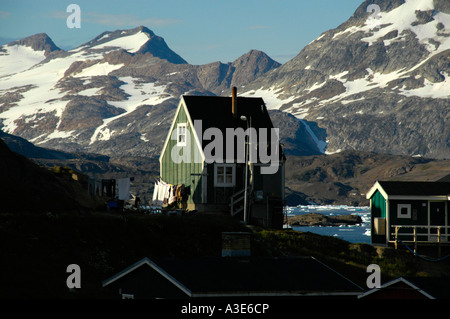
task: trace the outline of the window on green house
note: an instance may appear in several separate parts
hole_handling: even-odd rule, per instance
[[[186,137],[187,131],[187,127],[186,123],[179,123],[177,126],[177,146],[186,146],[187,141]]]

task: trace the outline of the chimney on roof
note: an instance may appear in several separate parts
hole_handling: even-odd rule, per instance
[[[232,111],[233,117],[237,118],[237,89],[238,88],[234,87],[232,89]]]

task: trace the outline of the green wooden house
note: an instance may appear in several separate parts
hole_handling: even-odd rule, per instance
[[[232,97],[182,95],[160,156],[160,176],[163,181],[172,185],[185,185],[187,196],[177,203],[178,208],[201,211],[223,211],[254,224],[281,229],[283,218],[284,186],[284,169],[285,157],[278,137],[262,98],[251,97],[237,97],[234,87]]]
[[[371,243],[385,245],[396,244],[400,241],[406,243],[417,245],[418,243],[427,244],[446,244],[450,243],[450,219],[449,215],[450,207],[450,182],[423,182],[401,181],[377,181],[367,193],[366,198],[370,200],[371,214]]]

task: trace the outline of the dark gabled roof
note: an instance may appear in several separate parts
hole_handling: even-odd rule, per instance
[[[441,182],[450,182],[450,174],[447,174],[447,175],[436,181]]]
[[[393,299],[435,299],[435,297],[430,294],[419,287],[414,283],[402,277],[398,278],[385,283],[379,288],[373,288],[358,296],[358,298],[366,298]],[[443,281],[441,277],[441,282]],[[448,284],[446,286],[448,289]]]
[[[362,292],[361,288],[336,272],[313,257],[285,258],[212,258],[184,260],[183,262],[165,261],[154,261],[194,293],[222,292],[286,292],[319,293]]]
[[[243,258],[233,257],[212,257],[210,258],[182,258],[144,259],[145,262],[137,262],[141,265],[147,264],[155,268],[170,281],[192,296],[221,295],[265,294],[270,295],[284,294],[289,295],[356,295],[361,293],[363,289],[316,259],[312,257],[282,258],[269,258],[247,257]],[[115,278],[124,276],[130,272],[130,267],[126,271],[120,273],[104,282],[104,286],[115,280]]]
[[[186,95],[182,96],[191,119],[194,125],[196,120],[201,120],[202,126],[202,135],[208,128],[218,128],[226,139],[226,128],[234,129],[241,128],[245,131],[247,128],[247,122],[240,119],[243,114],[249,121],[250,126],[256,129],[259,135],[259,129],[263,128],[267,128],[267,142],[269,145],[267,155],[271,154],[270,142],[271,140],[271,131],[274,127],[266,107],[263,99],[258,97],[237,97],[237,109],[236,116],[233,116],[232,109],[232,97],[212,96],[194,96]],[[280,145],[279,144],[279,150],[280,160],[286,158]],[[200,139],[203,149],[210,141],[205,142]],[[224,149],[223,154],[225,155],[226,140],[223,141]]]
[[[273,127],[272,123],[264,102],[262,98],[237,97],[237,115],[235,118],[232,113],[232,97],[206,96],[194,96],[184,95],[183,98],[192,120],[202,120],[204,130],[211,127],[219,128],[224,131],[227,128],[235,128],[240,127],[246,129],[246,123],[240,119],[241,114],[252,119],[252,127],[259,128],[264,127],[269,128]]]
[[[450,278],[447,276],[443,276],[439,277],[406,277],[405,279],[421,289],[425,291],[430,295],[437,299],[450,299]]]
[[[404,181],[380,181],[378,182],[385,192],[389,195],[408,195],[431,196],[445,196],[450,194],[450,182],[426,182]]]

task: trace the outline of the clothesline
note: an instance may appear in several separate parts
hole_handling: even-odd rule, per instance
[[[199,173],[191,173],[189,177],[187,177],[182,181],[177,184],[187,184],[187,180],[188,182],[194,176],[207,176],[207,174]],[[162,179],[162,178],[163,177],[154,175],[155,176],[151,176],[155,179],[155,184],[163,180]],[[169,184],[171,183],[166,183]]]
[[[181,201],[186,194],[186,188],[184,184],[180,184],[174,185],[167,183],[161,179],[155,183],[155,185],[152,200],[152,204],[167,205],[172,205],[176,202]]]

